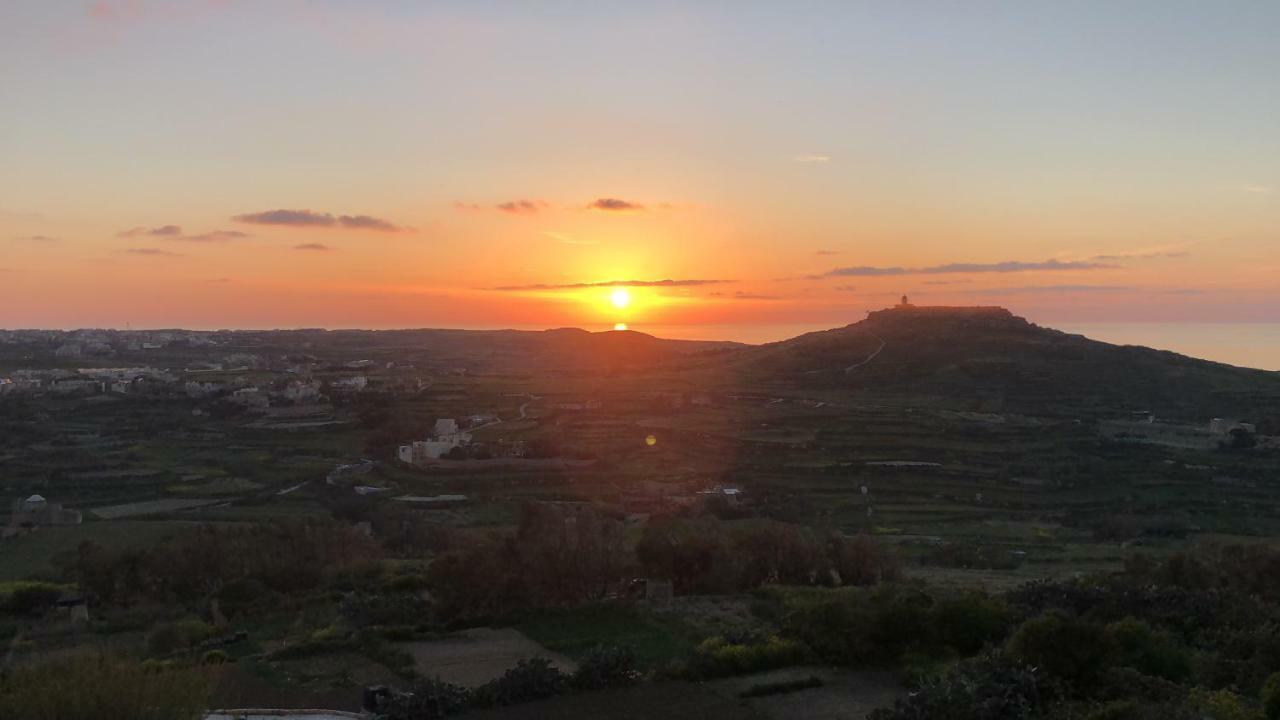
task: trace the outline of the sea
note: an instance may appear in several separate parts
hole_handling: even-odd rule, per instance
[[[1280,323],[1095,322],[1091,323],[1040,323],[1045,326],[1109,343],[1124,345],[1136,345],[1171,351],[1190,356],[1243,367],[1280,371]],[[754,344],[784,340],[808,332],[830,329],[830,324],[809,324],[657,325],[647,326],[642,323],[631,323],[630,329],[665,338],[711,340],[729,340]]]

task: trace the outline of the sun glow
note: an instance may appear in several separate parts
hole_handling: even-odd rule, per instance
[[[610,301],[615,307],[620,309],[625,308],[630,304],[631,298],[629,291],[625,288],[620,287],[613,290],[610,296]]]
[[[615,324],[613,329],[616,331],[624,331],[628,330],[628,324],[621,322]]]

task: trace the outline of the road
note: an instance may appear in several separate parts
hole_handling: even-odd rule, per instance
[[[864,359],[861,361],[845,368],[844,371],[847,374],[860,367],[867,364],[876,358],[884,348],[886,344],[884,339],[877,337],[880,343],[879,347]]]

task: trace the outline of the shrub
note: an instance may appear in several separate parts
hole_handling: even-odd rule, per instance
[[[708,638],[697,647],[688,665],[688,673],[695,678],[701,679],[751,673],[799,664],[807,659],[807,649],[799,642],[774,636],[762,642],[740,644],[727,642],[723,637]]]
[[[28,616],[41,614],[53,606],[61,595],[64,586],[40,581],[21,581],[0,585],[0,611],[7,614]]]
[[[1186,678],[1190,673],[1190,659],[1172,635],[1166,632],[1154,630],[1145,622],[1129,617],[1106,626],[1105,631],[1107,642],[1114,652],[1114,664],[1135,669],[1145,674],[1176,681]]]
[[[28,720],[64,720],[70,718],[92,718],[96,720],[199,720],[207,706],[213,679],[208,670],[155,668],[149,670],[137,662],[108,655],[80,654],[47,662],[17,667],[0,677],[0,717]]]
[[[204,653],[200,661],[200,665],[221,665],[233,661],[230,655],[225,651],[217,649],[213,649]]]
[[[607,646],[597,646],[586,653],[579,661],[578,668],[573,675],[571,681],[575,688],[587,690],[630,685],[638,681],[641,676],[634,651],[630,647]]]
[[[939,642],[965,656],[976,654],[987,644],[1001,641],[1009,630],[1010,614],[1003,602],[979,592],[971,592],[939,600],[932,609],[931,625]]]
[[[1099,676],[1112,654],[1107,637],[1101,626],[1055,611],[1049,611],[1022,624],[1008,643],[1009,654],[1018,661],[1042,669],[1050,675],[1078,685],[1087,685]]]
[[[435,720],[459,714],[468,710],[470,695],[466,689],[443,681],[437,678],[419,680],[412,684],[408,693],[394,694],[388,698],[380,709],[380,716],[388,720]]]
[[[1054,694],[1051,686],[1032,668],[1001,654],[991,653],[959,663],[944,675],[924,685],[917,691],[897,700],[893,708],[874,711],[867,716],[869,720],[1028,720],[1039,717]]]
[[[567,686],[567,678],[545,658],[534,658],[526,660],[520,660],[515,667],[508,670],[500,677],[474,689],[471,695],[471,704],[476,707],[499,706],[515,704],[554,696],[564,692]]]
[[[1280,672],[1276,672],[1269,676],[1263,686],[1261,697],[1263,709],[1267,720],[1280,720]]]
[[[146,641],[149,654],[157,656],[169,655],[191,647],[211,637],[215,631],[213,627],[197,618],[179,621],[159,623],[149,633]]]

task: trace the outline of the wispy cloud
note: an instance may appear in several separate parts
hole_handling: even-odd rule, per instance
[[[942,286],[962,284],[968,284],[972,282],[972,280],[966,279],[957,279],[955,280],[931,280],[923,281],[923,284],[934,286]]]
[[[558,284],[533,284],[500,286],[489,289],[496,291],[533,291],[614,287],[690,287],[732,283],[736,280],[712,279],[663,279],[661,280],[617,280],[594,282],[568,283]]]
[[[175,225],[165,225],[151,228],[137,227],[118,232],[116,237],[127,238],[150,237],[169,240],[199,243],[219,243],[252,237],[249,233],[233,230],[218,230],[191,235],[184,234],[181,226]]]
[[[41,235],[18,236],[13,239],[21,242],[42,243],[53,243],[60,242],[60,238],[56,237]]]
[[[793,160],[798,163],[811,164],[821,164],[830,162],[831,157],[824,154],[811,153],[807,154],[802,154],[793,157]]]
[[[857,292],[857,287],[852,285],[839,285],[833,289],[840,292]]]
[[[644,211],[645,207],[640,204],[616,198],[598,198],[588,205],[588,209],[609,212],[623,213]]]
[[[184,235],[174,239],[188,242],[205,243],[218,243],[225,242],[252,237],[249,233],[231,230],[218,230],[194,235]]]
[[[295,250],[302,251],[329,251],[334,250],[330,246],[316,242],[313,242],[296,245],[292,248]]]
[[[138,248],[129,248],[122,251],[127,254],[142,256],[161,257],[182,257],[181,254],[157,248],[147,247],[142,247]]]
[[[597,244],[595,240],[579,238],[572,234],[556,231],[542,231],[541,234],[560,243],[572,245],[592,245]]]
[[[242,214],[231,217],[233,221],[252,224],[303,227],[338,227],[350,229],[384,232],[408,232],[409,228],[399,226],[387,220],[366,215],[337,215],[304,209],[279,209]]]
[[[971,289],[956,292],[967,295],[1004,295],[1097,293],[1101,294],[1118,293],[1171,294],[1200,294],[1200,290],[1192,288],[1145,288],[1133,286],[1109,285],[1057,284],[1054,285],[1024,286]]]
[[[1265,185],[1249,183],[1239,185],[1239,189],[1243,192],[1252,194],[1269,195],[1275,193],[1275,188]]]
[[[832,256],[840,254],[840,251],[836,250],[826,249],[820,249],[816,250],[814,254],[818,256]]]
[[[497,204],[495,208],[503,213],[515,215],[529,215],[536,214],[549,207],[547,203],[539,200],[531,200],[521,199]]]
[[[765,301],[780,300],[785,299],[781,296],[742,291],[738,291],[731,294],[720,292],[712,292],[709,296],[716,297],[721,297],[742,300],[761,300]]]
[[[117,237],[125,238],[142,237],[176,237],[182,235],[182,228],[177,225],[165,225],[151,228],[136,227],[117,233]]]
[[[213,278],[208,280],[207,282],[215,284],[225,284],[231,282],[231,278],[225,277],[220,277],[218,278]]]
[[[1195,244],[1194,242],[1183,242],[1174,244],[1142,248],[1105,254],[1095,255],[1087,259],[1092,261],[1103,262],[1165,258],[1179,258],[1189,256],[1188,248]]]
[[[1048,260],[1040,262],[1008,261],[993,263],[955,263],[915,268],[858,266],[839,268],[817,275],[811,275],[808,279],[820,279],[834,277],[873,277],[919,275],[980,273],[1008,273],[1042,271],[1077,271],[1103,269],[1110,269],[1117,266],[1091,261],[1070,261]]]

